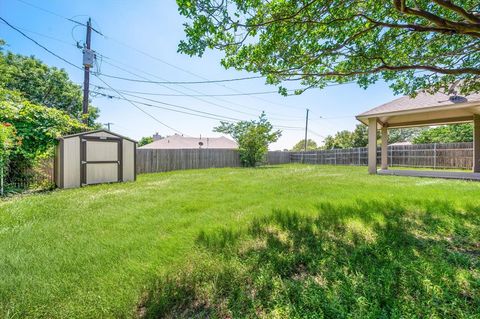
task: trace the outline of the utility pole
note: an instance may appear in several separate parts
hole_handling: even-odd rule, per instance
[[[84,76],[83,91],[83,103],[82,107],[83,123],[87,125],[88,119],[87,115],[88,113],[89,93],[89,89],[90,67],[93,65],[94,55],[93,51],[91,49],[91,33],[92,29],[91,24],[91,18],[89,18],[87,22],[86,39],[85,48],[84,46],[83,53]]]
[[[304,149],[305,153],[307,150],[307,142],[308,126],[309,110],[307,107],[306,111],[306,115],[305,132]]]
[[[107,126],[107,130],[110,131],[111,124],[112,125],[115,123],[109,122],[106,123],[103,123],[103,125]]]

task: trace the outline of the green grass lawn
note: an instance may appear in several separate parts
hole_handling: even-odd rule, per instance
[[[480,183],[472,182],[387,176],[369,176],[365,167],[346,167],[288,165],[261,169],[208,169],[141,175],[135,183],[103,185],[18,197],[0,202],[0,318],[40,317],[51,318],[150,317],[174,317],[361,318],[480,318]]]

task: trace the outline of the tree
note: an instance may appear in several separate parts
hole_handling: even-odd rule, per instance
[[[387,1],[367,0],[279,0],[264,1],[244,0],[221,1],[212,0],[177,0],[180,13],[191,20],[185,27],[186,39],[179,43],[179,52],[201,56],[207,48],[222,50],[225,55],[221,62],[226,69],[231,67],[259,73],[267,78],[269,84],[279,84],[283,81],[299,81],[305,89],[316,87],[322,88],[330,82],[343,83],[354,81],[364,88],[381,79],[391,83],[391,87],[395,92],[413,95],[420,89],[431,91],[448,90],[453,82],[463,80],[459,93],[466,94],[480,91],[480,18],[478,0],[391,0]],[[286,95],[285,87],[279,90]]]
[[[423,131],[417,136],[413,140],[414,144],[431,143],[445,143],[468,142],[473,142],[473,125],[469,123],[467,124],[457,124],[441,126],[427,129]]]
[[[214,132],[218,132],[228,134],[237,142],[241,160],[244,165],[248,167],[254,167],[263,161],[268,151],[268,146],[269,144],[277,141],[281,136],[281,131],[278,130],[274,131],[271,123],[267,120],[265,112],[262,112],[258,120],[248,121],[242,121],[234,123],[226,122],[222,121],[220,126],[214,128]]]
[[[42,105],[64,111],[75,119],[82,120],[82,91],[81,86],[74,83],[70,80],[68,75],[64,70],[49,66],[34,57],[29,57],[9,52],[3,52],[2,47],[2,42],[0,42],[0,87],[11,90],[21,92],[24,98],[37,105]],[[99,113],[98,109],[89,104],[88,125],[92,127],[95,126],[95,121],[98,117]]]
[[[149,136],[145,137],[143,137],[139,140],[138,145],[139,147],[149,144],[153,142],[153,137]]]
[[[366,125],[362,124],[357,124],[352,134],[352,147],[366,147],[368,144],[368,128]]]
[[[303,139],[294,145],[291,151],[304,151],[305,149],[305,139]],[[313,140],[311,139],[307,139],[307,150],[314,150],[318,149],[317,143]]]

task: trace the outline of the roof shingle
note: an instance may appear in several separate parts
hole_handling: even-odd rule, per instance
[[[447,106],[456,104],[460,104],[476,102],[480,102],[480,94],[473,94],[466,96],[458,96],[450,95],[440,92],[433,94],[431,94],[420,92],[417,96],[413,98],[406,96],[401,97],[360,114],[358,117],[362,117],[393,112],[402,111],[413,110],[438,106]]]

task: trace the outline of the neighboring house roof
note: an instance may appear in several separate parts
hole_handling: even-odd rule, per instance
[[[236,149],[238,146],[236,142],[225,137],[214,138],[210,137],[186,137],[176,134],[153,142],[143,146],[139,149],[200,149],[198,148],[207,149]]]
[[[388,145],[390,146],[405,146],[412,145],[412,143],[410,142],[395,142],[397,143],[392,143]]]

